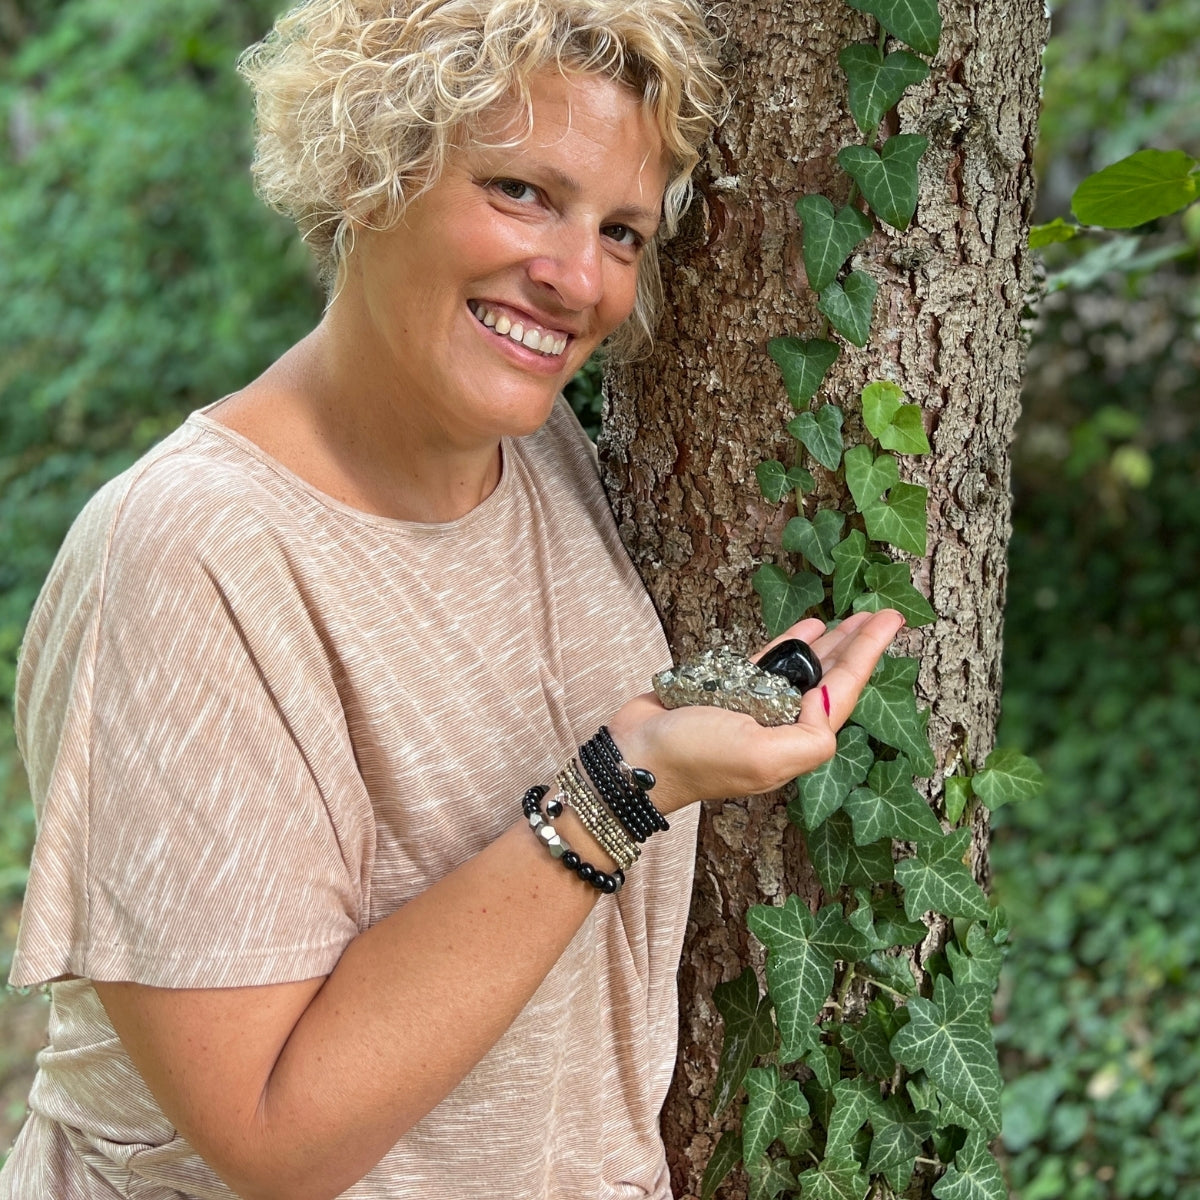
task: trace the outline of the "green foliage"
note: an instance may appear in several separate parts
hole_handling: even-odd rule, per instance
[[[818,309],[841,335],[857,347],[864,347],[869,337],[874,303],[879,285],[871,276],[861,271],[851,271],[842,282],[833,281],[819,295]]]
[[[866,216],[848,204],[835,213],[833,206],[824,196],[808,195],[797,201],[796,210],[804,225],[803,255],[807,279],[814,290],[820,292],[833,283],[842,267],[853,251],[872,231],[872,224]]]
[[[1179,393],[1146,387],[1145,376],[1135,368],[1113,382],[1134,411],[1151,404],[1191,415],[1164,440],[1147,444],[1152,477],[1114,506],[1106,461],[1095,462],[1082,478],[1027,490],[1017,510],[1006,656],[1005,738],[1035,749],[1048,777],[1041,796],[996,813],[993,861],[996,894],[1012,914],[1014,934],[997,1034],[1006,1076],[1004,1136],[1010,1180],[1022,1197],[1071,1200],[1163,1199],[1197,1194],[1200,1180],[1200,1108],[1196,1048],[1200,1043],[1200,943],[1194,917],[1194,874],[1200,847],[1200,762],[1195,733],[1200,717],[1200,521],[1192,496],[1200,469],[1200,431],[1190,401],[1197,377],[1175,376]],[[1027,479],[1039,463],[1028,446],[1019,469]]]
[[[927,139],[919,135],[899,134],[887,139],[878,152],[868,146],[852,146],[843,148],[838,154],[838,162],[859,186],[866,201],[880,218],[899,230],[906,229],[915,211],[919,192],[918,166],[928,144]]]
[[[840,355],[840,346],[825,339],[803,339],[792,337],[773,338],[768,344],[768,351],[781,370],[789,398],[794,405],[798,406],[811,400],[819,389],[828,370]]]
[[[929,56],[937,54],[941,30],[941,16],[936,4],[923,0],[849,0],[851,7],[874,16],[886,31],[919,52]]]
[[[877,45],[870,43],[846,47],[839,54],[839,62],[847,77],[848,89],[848,105],[859,129],[865,134],[873,134],[884,115],[894,107],[907,89],[923,82],[929,76],[929,67],[923,60],[905,50],[895,50],[885,56]]]
[[[1140,151],[1091,175],[1081,183],[1072,196],[1072,208],[1080,222],[1112,229],[1129,229],[1181,210],[1196,200],[1199,178],[1196,160],[1180,151],[1165,152],[1149,149]]]
[[[16,648],[37,592],[71,519],[94,490],[179,422],[183,414],[243,384],[311,327],[320,310],[304,250],[288,225],[265,210],[252,194],[248,172],[231,167],[231,158],[249,162],[249,100],[232,69],[236,53],[265,30],[276,4],[188,0],[169,5],[131,5],[115,0],[68,0],[57,5],[23,5],[23,37],[1,47],[0,113],[11,136],[0,143],[0,286],[7,301],[0,332],[0,697],[0,798],[22,816],[5,821],[0,856],[0,892],[15,897],[21,891],[32,826],[9,731]]]

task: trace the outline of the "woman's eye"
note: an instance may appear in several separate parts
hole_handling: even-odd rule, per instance
[[[622,245],[635,249],[640,249],[644,245],[645,239],[637,231],[630,227],[622,225],[612,225],[604,228],[603,232],[606,237]]]
[[[519,180],[509,179],[498,179],[493,181],[493,185],[507,198],[515,200],[527,200],[533,197],[535,190],[532,186]]]

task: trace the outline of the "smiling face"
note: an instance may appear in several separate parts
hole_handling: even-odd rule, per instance
[[[603,77],[544,72],[530,80],[532,127],[518,145],[499,148],[469,144],[452,154],[438,183],[410,204],[401,225],[385,232],[364,231],[350,256],[343,293],[334,304],[344,309],[364,366],[429,448],[482,449],[501,436],[528,434],[545,422],[556,394],[632,309],[643,248],[657,230],[667,174],[660,136],[635,94]],[[514,107],[498,116],[481,141],[498,141],[525,129],[524,114]]]

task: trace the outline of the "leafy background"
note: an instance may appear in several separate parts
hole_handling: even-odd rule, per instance
[[[1009,585],[1003,741],[1037,755],[1050,778],[1043,796],[996,813],[995,890],[1015,920],[1014,944],[997,1004],[997,1035],[1007,1077],[1003,1158],[1013,1192],[1026,1200],[1200,1196],[1200,926],[1192,919],[1192,866],[1200,849],[1200,508],[1194,499],[1200,474],[1199,217],[1195,210],[1144,231],[1128,253],[1112,239],[1082,239],[1045,250],[1050,291],[1036,322],[1013,477],[1017,503]],[[229,67],[234,53],[266,29],[275,0],[176,0],[170,5],[132,5],[111,0],[0,0],[0,295],[0,708],[0,967],[10,951],[33,823],[11,739],[12,667],[23,624],[59,540],[84,498],[193,409],[249,379],[313,323],[321,305],[304,254],[287,227],[262,210],[234,162],[248,159],[247,97]],[[1200,154],[1200,0],[1059,0],[1047,65],[1040,159],[1042,222],[1066,214],[1072,187],[1089,172],[1146,145]],[[0,1008],[0,1144],[6,1145],[23,1113],[30,1057],[44,1031],[44,1001],[12,998]],[[575,402],[595,420],[600,397],[593,373],[575,387]]]

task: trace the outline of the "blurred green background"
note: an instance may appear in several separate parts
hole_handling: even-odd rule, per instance
[[[998,1040],[1009,1079],[1003,1157],[1015,1195],[1031,1200],[1200,1199],[1200,923],[1192,917],[1194,864],[1200,861],[1200,290],[1200,206],[1125,240],[1108,234],[1046,249],[1047,294],[1036,317],[1014,467],[1016,506],[1009,589],[1002,740],[1038,757],[1050,780],[1041,799],[996,814],[993,891],[1014,917],[1015,940],[997,1004]],[[276,0],[187,0],[141,5],[122,0],[0,0],[0,527],[0,968],[10,956],[33,822],[11,735],[14,654],[37,590],[69,522],[90,493],[196,408],[247,381],[316,321],[321,303],[305,255],[288,226],[261,208],[236,162],[249,160],[248,97],[230,68],[234,54],[267,28]],[[1143,146],[1200,153],[1200,0],[1058,0],[1047,64],[1040,158],[1040,221],[1067,214],[1071,190],[1084,175]],[[23,1113],[31,1055],[42,1042],[45,1002],[36,996],[0,1002],[0,1154]],[[575,399],[594,413],[595,383],[583,382]]]

